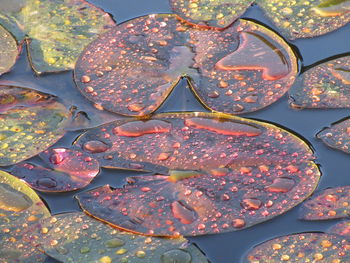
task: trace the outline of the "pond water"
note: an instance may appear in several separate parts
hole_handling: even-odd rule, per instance
[[[253,113],[244,115],[244,117],[267,121],[282,126],[304,138],[311,144],[314,150],[323,175],[320,182],[318,189],[343,185],[350,185],[350,156],[344,153],[329,148],[315,138],[315,134],[324,127],[328,126],[332,123],[350,115],[350,110],[296,110],[289,108],[287,95],[266,109]],[[269,221],[244,230],[229,233],[189,238],[192,242],[197,244],[206,254],[212,263],[240,262],[240,259],[248,249],[266,240],[279,236],[300,232],[323,231],[335,223],[331,221],[323,222],[308,222],[298,220],[298,206],[283,215]],[[301,72],[313,65],[345,53],[350,53],[350,24],[341,29],[326,35],[312,39],[304,39],[291,42],[300,57]],[[2,76],[1,80],[31,83],[36,87],[41,87],[59,96],[63,100],[87,102],[75,88],[72,77],[72,72],[40,76],[35,76],[29,65],[24,51],[12,72]],[[140,16],[153,13],[170,13],[170,8],[167,0],[150,0],[146,1],[136,0],[94,0],[93,3],[111,14],[118,23]],[[196,100],[194,96],[188,88],[185,81],[181,81],[168,99],[157,112],[186,111],[207,111]],[[77,192],[66,194],[39,194],[47,203],[53,214],[64,212],[80,210],[76,200],[72,198]],[[83,191],[107,184],[115,187],[123,185],[125,177],[136,174],[133,172],[103,169],[101,174]],[[243,17],[264,23],[277,31],[266,19],[259,8],[254,6],[245,13]],[[70,132],[55,146],[69,146],[80,132]],[[46,262],[57,262],[49,258]]]

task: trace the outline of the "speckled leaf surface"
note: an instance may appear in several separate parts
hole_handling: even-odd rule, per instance
[[[216,1],[208,0],[195,1],[191,0],[170,0],[170,4],[174,13],[180,17],[191,23],[202,26],[207,26],[221,28],[227,27],[240,17],[246,10],[254,1],[252,0],[245,0],[241,1],[237,0],[214,0]]]
[[[16,41],[10,33],[0,25],[0,48],[1,46],[0,53],[0,75],[1,75],[9,71],[15,63],[18,55],[18,49]]]
[[[186,235],[197,235],[231,231],[252,225],[267,220],[288,210],[304,200],[314,191],[320,176],[317,166],[313,162],[312,152],[302,140],[287,132],[270,124],[217,114],[196,113],[158,114],[149,120],[124,120],[99,127],[84,134],[75,142],[75,146],[82,148],[100,161],[102,166],[109,167],[135,168],[151,170],[157,172],[172,169],[171,176],[149,177],[135,177],[136,183],[132,182],[124,188],[112,190],[107,186],[78,195],[82,209],[96,217],[132,231],[146,234],[167,236]]]
[[[308,200],[302,204],[300,211],[300,218],[306,220],[324,220],[340,218],[345,218],[350,216],[350,186],[342,186],[340,187],[330,188],[315,194]]]
[[[294,81],[298,70],[295,56],[292,50],[278,35],[266,28],[253,22],[245,20],[239,20],[232,26],[222,31],[204,28],[194,27],[176,19],[175,15],[150,15],[131,20],[120,25],[102,35],[88,46],[79,58],[75,68],[75,81],[78,88],[86,98],[103,108],[123,115],[136,116],[148,115],[156,110],[164,101],[182,76],[188,77],[191,87],[200,101],[208,108],[217,111],[236,114],[255,111],[265,107],[279,99],[287,91]]]
[[[338,58],[321,64],[311,68],[298,77],[295,83],[289,91],[290,101],[292,107],[299,108],[350,108],[350,56],[345,56],[347,57]]]
[[[35,231],[29,236],[33,243],[38,245],[48,255],[62,262],[66,262],[83,263],[88,262],[109,263],[113,262],[130,263],[169,263],[173,262],[190,263],[204,263],[208,262],[200,250],[183,238],[170,239],[149,237],[142,236],[118,230],[110,226],[81,213],[67,213],[54,216],[50,218],[43,220],[35,226]]]
[[[25,181],[33,188],[40,191],[49,192],[64,192],[77,190],[89,185],[99,172],[99,163],[88,154],[80,151],[75,151],[64,148],[53,148],[43,152],[39,155],[44,162],[43,166],[31,164],[32,163],[21,163],[14,166],[11,170],[11,174]]]
[[[345,221],[338,223],[331,227],[328,231],[330,233],[339,235],[344,236],[350,238],[350,221],[346,220],[348,221]]]
[[[35,223],[40,219],[50,216],[50,214],[45,205],[33,190],[28,187],[25,183],[13,176],[0,170],[0,253],[0,262],[23,263],[35,263],[44,262],[46,257],[42,253],[38,251],[27,242],[23,238],[31,225]]]
[[[13,33],[20,42],[26,34],[30,59],[33,69],[38,73],[62,71],[72,69],[78,56],[85,46],[99,34],[106,31],[115,25],[111,17],[100,9],[82,0],[29,0],[25,1],[21,0],[10,1],[6,0],[4,5],[0,5],[0,23]]]
[[[54,96],[29,89],[17,87],[5,86],[0,86],[0,136],[1,140],[0,145],[0,165],[3,166],[14,164],[29,158],[39,153],[55,143],[59,139],[64,135],[64,126],[68,117],[68,110]]]
[[[350,240],[344,237],[336,235],[324,233],[303,233],[299,234],[295,234],[276,238],[258,245],[248,252],[246,256],[242,259],[241,263],[276,263],[287,262],[291,263],[308,262],[344,263],[350,261]]]
[[[337,29],[347,24],[350,20],[350,6],[349,1],[327,0],[313,0],[309,1],[297,0],[256,0],[257,4],[264,9],[266,16],[277,26],[284,36],[290,39],[314,37],[328,33]],[[339,12],[334,12],[331,10],[336,10]]]
[[[316,135],[318,139],[320,139],[328,146],[335,149],[340,150],[346,153],[350,153],[350,119],[346,118],[334,123],[329,127],[323,129]]]

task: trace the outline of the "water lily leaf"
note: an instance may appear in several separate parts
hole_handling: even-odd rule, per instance
[[[122,24],[102,35],[88,46],[79,58],[75,68],[75,83],[84,96],[106,110],[129,116],[139,116],[148,115],[156,110],[164,101],[182,76],[187,76],[193,90],[204,105],[212,110],[234,114],[251,112],[265,107],[276,101],[287,91],[294,81],[297,71],[296,57],[291,49],[278,35],[266,28],[253,22],[245,20],[239,20],[232,26],[222,31],[194,27],[176,19],[175,15],[166,15],[162,14],[140,17]]]
[[[272,263],[289,262],[293,263],[300,262],[326,262],[333,263],[350,262],[350,241],[341,236],[324,233],[301,233],[299,234],[287,235],[270,240],[259,245],[250,250],[241,262],[244,263]]]
[[[300,218],[307,220],[324,220],[340,218],[349,217],[350,215],[350,186],[342,186],[340,187],[330,188],[323,191],[319,192],[314,195],[308,200],[304,202],[300,210]]]
[[[81,263],[90,262],[125,262],[140,263],[144,262],[165,263],[171,262],[196,263],[201,263],[208,262],[200,250],[183,238],[171,239],[148,237],[133,234],[121,231],[81,213],[68,213],[57,215],[41,221],[36,227],[36,231],[31,235],[31,239],[34,244],[37,243],[42,250],[48,255],[62,262],[70,262]]]
[[[350,108],[350,57],[346,56],[323,63],[308,70],[299,77],[289,92],[292,107],[301,108]]]
[[[213,27],[222,28],[227,27],[240,17],[246,10],[254,1],[252,0],[245,0],[241,1],[237,0],[218,0],[214,1],[206,0],[202,1],[182,0],[170,0],[170,4],[175,14],[189,22],[194,24]]]
[[[39,74],[45,72],[54,72],[72,69],[78,56],[86,45],[99,34],[114,26],[115,24],[111,17],[100,9],[82,0],[51,0],[47,1],[29,0],[24,1],[22,0],[10,1],[6,0],[4,5],[0,6],[0,23],[15,35],[16,35],[19,42],[26,34],[30,59],[33,69]]]
[[[148,169],[156,172],[171,169],[170,176],[133,177],[127,186],[113,190],[106,186],[85,193],[77,194],[82,207],[88,214],[133,232],[159,236],[198,235],[231,231],[248,227],[281,214],[303,201],[314,191],[320,176],[317,166],[313,162],[312,152],[301,139],[273,125],[220,114],[200,113],[175,113],[156,115],[150,120],[124,120],[108,124],[86,132],[75,143],[75,147],[80,147],[99,160],[102,166],[113,167]],[[215,222],[209,218],[215,218]]]
[[[329,127],[325,128],[322,130],[316,135],[318,139],[321,139],[324,143],[330,147],[335,149],[340,150],[346,153],[350,153],[350,119],[346,118],[334,123]]]
[[[28,163],[21,163],[14,166],[11,170],[11,174],[25,181],[33,188],[40,191],[49,192],[64,192],[78,190],[88,185],[95,177],[99,172],[99,163],[88,154],[80,151],[76,151],[64,148],[53,148],[55,149],[50,149],[43,152],[39,155],[43,160],[45,164],[51,168],[51,169]]]
[[[298,1],[290,0],[257,0],[258,5],[263,8],[267,17],[279,28],[283,35],[290,39],[314,37],[328,33],[337,29],[347,24],[350,20],[350,2],[346,0],[314,0],[308,1],[296,0]],[[338,10],[337,13],[333,11]]]
[[[69,114],[68,110],[53,96],[48,94],[25,88],[9,86],[0,86],[0,136],[1,140],[0,147],[0,166],[11,165],[29,158],[39,153],[55,143],[59,139],[64,135],[64,126]]]
[[[18,51],[17,45],[16,41],[11,34],[7,31],[0,25],[0,44],[1,48],[0,53],[0,75],[9,71],[15,63],[19,52]]]
[[[50,216],[49,212],[44,204],[33,190],[28,187],[25,183],[13,176],[0,170],[0,252],[1,262],[11,262],[15,263],[19,262],[23,263],[28,262],[44,262],[46,256],[45,256],[25,241],[23,237],[28,231],[30,226],[37,222],[40,219]]]
[[[331,227],[328,231],[330,233],[339,235],[349,237],[350,239],[350,221],[344,221],[339,223],[338,223]]]

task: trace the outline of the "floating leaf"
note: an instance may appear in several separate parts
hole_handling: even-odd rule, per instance
[[[0,75],[9,71],[15,63],[18,55],[18,50],[16,41],[11,34],[7,31],[0,25],[0,44],[1,48],[0,53]]]
[[[170,239],[147,237],[120,231],[81,213],[68,213],[57,215],[41,221],[41,223],[36,225],[36,230],[31,236],[32,242],[38,244],[40,249],[44,251],[48,255],[62,262],[70,262],[81,263],[90,262],[127,262],[140,263],[144,262],[161,263],[181,262],[182,263],[201,263],[208,262],[205,257],[198,248],[188,243],[185,238]]]
[[[37,262],[44,262],[46,257],[25,241],[23,237],[27,232],[29,227],[40,219],[50,216],[49,212],[44,204],[33,190],[28,187],[25,183],[10,174],[0,171],[0,254],[1,262],[9,262],[13,263],[22,262],[28,262],[32,263]]]
[[[52,0],[48,1],[28,0],[25,1],[21,0],[10,1],[6,0],[0,7],[0,23],[16,36],[19,42],[24,35],[28,35],[28,49],[32,66],[37,73],[62,71],[72,69],[78,56],[86,45],[91,41],[96,38],[98,34],[104,32],[115,25],[111,17],[106,13],[92,5],[82,0]]]
[[[51,169],[46,168],[41,166],[37,166],[29,163],[22,163],[18,164],[11,169],[11,174],[25,181],[33,188],[40,191],[49,192],[65,192],[80,189],[88,185],[95,177],[99,172],[99,163],[87,154],[79,151],[75,151],[63,148],[54,148],[43,152],[39,155],[43,160]]]
[[[328,231],[330,233],[339,235],[344,236],[346,236],[350,238],[350,221],[343,221],[331,227]]]
[[[350,153],[350,119],[346,118],[332,124],[331,127],[325,128],[322,130],[316,135],[318,139],[320,139],[327,145],[335,149],[340,150],[346,153]]]
[[[339,218],[350,217],[350,186],[341,186],[343,187],[330,188],[320,192],[314,195],[302,205],[300,212],[300,218],[307,220],[325,220]]]
[[[216,111],[236,114],[250,112],[266,107],[280,98],[287,91],[294,81],[297,71],[296,57],[291,49],[278,35],[266,28],[253,22],[245,20],[240,20],[232,26],[222,31],[193,27],[180,21],[173,15],[151,15],[132,20],[118,26],[101,36],[87,47],[78,60],[75,70],[75,81],[78,88],[87,98],[105,109],[124,115],[138,116],[147,115],[155,111],[164,101],[182,76],[187,76],[192,88],[198,97],[205,106]]]
[[[320,262],[335,263],[350,262],[350,241],[341,236],[323,233],[302,233],[300,234],[295,234],[276,238],[263,243],[250,250],[241,262],[244,263],[275,263],[288,262],[292,263],[297,262]]]
[[[171,7],[175,14],[179,15],[182,18],[191,23],[201,25],[213,27],[223,28],[228,26],[238,19],[254,1],[252,0],[218,0],[214,1],[208,0],[195,1],[189,0],[170,0]]]
[[[0,137],[1,141],[0,146],[0,165],[4,166],[13,164],[29,158],[39,153],[55,143],[59,139],[64,135],[64,126],[69,114],[66,108],[54,96],[33,90],[24,88],[0,85]]]
[[[289,92],[292,107],[301,108],[350,108],[350,57],[348,56],[325,62],[308,70],[299,77]]]
[[[106,186],[78,195],[81,206],[88,213],[98,218],[134,232],[160,236],[195,235],[232,231],[262,222],[283,213],[300,203],[314,191],[320,176],[317,166],[313,162],[312,152],[303,141],[291,134],[273,125],[220,114],[199,113],[159,114],[148,120],[124,120],[111,123],[86,132],[75,143],[75,147],[81,147],[100,161],[102,166],[113,167],[148,169],[156,172],[171,169],[170,176],[146,177],[133,177],[130,184],[121,189],[112,190]]]

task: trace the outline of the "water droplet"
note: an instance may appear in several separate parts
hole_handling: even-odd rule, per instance
[[[128,107],[126,107],[130,110],[129,111],[135,112],[139,112],[145,108],[145,105],[144,105],[140,103],[136,103],[128,105]]]
[[[113,129],[113,133],[120,136],[125,136],[134,137],[141,136],[146,134],[159,133],[165,133],[170,132],[171,128],[171,124],[167,122],[159,120],[149,120],[147,121],[138,121],[128,122],[119,126],[118,126]]]
[[[174,217],[180,220],[181,223],[185,224],[189,224],[193,223],[196,219],[197,217],[196,212],[189,207],[182,201],[174,201],[171,205],[171,210],[172,212]]]
[[[256,210],[260,208],[262,204],[263,203],[259,200],[254,198],[250,198],[242,200],[241,205],[244,209],[251,210]]]
[[[139,258],[144,258],[146,255],[147,254],[143,251],[138,251],[134,254]]]
[[[269,192],[277,192],[283,193],[287,192],[291,190],[295,184],[294,180],[289,178],[280,177],[273,180],[273,182],[271,185],[267,186],[266,190]]]
[[[50,159],[49,157],[51,163],[56,165],[61,163],[64,159],[64,158],[63,154],[59,153],[53,153],[50,157]]]
[[[99,153],[107,151],[110,147],[106,144],[103,142],[95,140],[91,141],[89,141],[85,143],[84,142],[83,148],[84,150],[89,152],[92,153]]]
[[[89,76],[85,75],[81,77],[81,82],[84,83],[89,83],[91,80]]]
[[[232,221],[232,225],[236,228],[241,228],[245,226],[245,221],[242,219],[235,219]]]
[[[57,182],[53,179],[48,177],[45,177],[38,179],[36,183],[39,186],[46,188],[53,188],[57,186]]]
[[[20,192],[4,184],[0,184],[0,209],[7,211],[19,212],[24,210],[28,208],[32,205],[32,202],[27,196]]]
[[[178,249],[174,249],[166,252],[161,255],[161,263],[191,263],[192,259],[191,255],[186,251]]]
[[[119,247],[124,245],[125,243],[122,239],[116,238],[112,239],[111,239],[105,242],[105,246],[109,248],[114,248]]]

